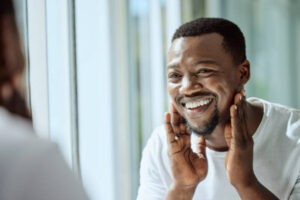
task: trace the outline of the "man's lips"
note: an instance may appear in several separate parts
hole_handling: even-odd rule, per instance
[[[206,110],[213,101],[214,98],[212,97],[204,97],[199,98],[185,99],[181,101],[181,105],[184,109],[186,113],[190,118],[199,117],[198,115]]]
[[[185,109],[190,110],[195,110],[208,106],[213,100],[213,98],[209,97],[205,98],[202,98],[187,100],[181,102],[181,104]]]
[[[212,100],[212,98],[208,98],[204,99],[199,99],[187,102],[182,104],[186,109],[190,110],[194,110],[199,108],[204,107],[209,104]]]

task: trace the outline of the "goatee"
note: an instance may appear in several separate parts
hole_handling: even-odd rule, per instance
[[[213,114],[213,115],[210,121],[205,125],[203,127],[197,128],[190,125],[186,119],[187,122],[186,125],[188,129],[189,129],[191,133],[195,133],[196,135],[203,136],[209,135],[213,132],[217,125],[218,125],[219,121],[218,109],[216,107]]]

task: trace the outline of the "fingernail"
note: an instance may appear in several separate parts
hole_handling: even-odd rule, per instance
[[[241,101],[242,100],[242,96],[241,94],[239,100]]]
[[[179,138],[179,137],[175,135],[174,139],[177,141]]]
[[[242,88],[241,92],[244,96],[246,93],[247,92],[243,89]]]
[[[203,153],[198,153],[198,157],[201,159],[205,159],[205,157]]]
[[[237,110],[237,106],[235,105],[234,104],[234,109]]]

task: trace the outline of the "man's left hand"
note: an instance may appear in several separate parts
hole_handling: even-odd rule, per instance
[[[246,110],[246,101],[243,90],[235,95],[234,100],[234,104],[231,106],[230,111],[231,120],[230,124],[227,124],[225,128],[225,137],[227,144],[229,148],[228,152],[226,156],[225,163],[227,174],[227,176],[232,185],[237,189],[240,187],[247,187],[254,183],[256,180],[253,169],[253,145],[254,147],[252,136],[248,131],[247,127]]]

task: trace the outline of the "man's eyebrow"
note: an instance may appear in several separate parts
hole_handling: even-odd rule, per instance
[[[174,63],[171,63],[167,65],[167,69],[179,68],[177,67],[179,67],[178,64]]]
[[[201,60],[191,65],[192,67],[202,64],[213,64],[214,65],[219,64],[215,61],[211,60]]]
[[[211,60],[201,60],[191,65],[193,67],[194,67],[201,64],[211,64],[215,65],[219,64],[215,61]],[[179,67],[178,63],[171,63],[167,65],[167,69],[179,68],[180,66]]]

